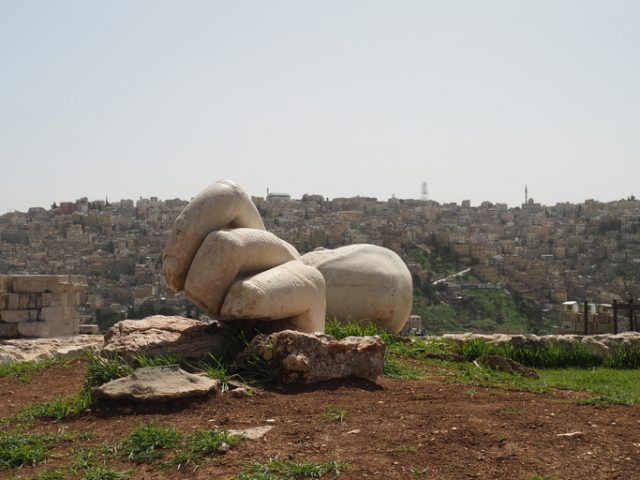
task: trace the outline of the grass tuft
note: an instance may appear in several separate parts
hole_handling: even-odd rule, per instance
[[[332,475],[335,479],[347,466],[344,464],[340,464],[333,460],[319,464],[311,461],[297,463],[270,459],[268,462],[264,463],[255,462],[249,466],[241,473],[234,480],[282,480],[308,478],[320,478],[326,475]]]
[[[59,438],[58,435],[25,434],[21,432],[8,433],[0,432],[0,469],[20,468],[20,467],[33,465],[45,459],[46,453]]]
[[[385,354],[383,370],[383,375],[389,377],[397,379],[417,379],[422,377],[422,373],[419,369],[408,364],[400,360],[396,354],[387,351]]]
[[[324,410],[323,415],[325,422],[332,423],[342,423],[348,414],[348,410],[339,408],[333,405],[327,405]]]
[[[0,363],[0,377],[11,377],[16,378],[24,382],[28,382],[31,375],[38,372],[43,369],[61,361],[60,356],[52,359],[46,359],[35,361],[20,362],[4,363]]]
[[[180,469],[187,465],[193,465],[195,469],[209,457],[224,451],[242,441],[244,437],[241,435],[231,435],[227,431],[211,430],[206,431],[201,431],[187,438],[182,448],[168,464],[177,466]]]
[[[229,390],[229,383],[235,379],[242,380],[239,375],[230,373],[227,365],[210,353],[205,358],[196,364],[195,369],[203,371],[209,378],[220,380],[220,387],[223,392]]]
[[[134,371],[133,367],[127,363],[118,355],[107,355],[100,353],[92,353],[88,355],[89,362],[88,371],[85,382],[84,388],[88,389],[100,386],[110,381],[129,375]]]
[[[79,392],[81,393],[63,397],[59,397],[49,402],[40,403],[36,403],[29,405],[21,412],[16,417],[20,419],[39,418],[51,419],[59,421],[69,417],[79,416],[87,410],[91,404],[91,394],[86,390]]]
[[[135,463],[147,463],[163,457],[164,454],[162,450],[175,447],[178,443],[180,438],[178,434],[173,426],[165,426],[151,422],[139,425],[122,441],[119,447],[123,456]]]
[[[361,337],[364,336],[380,336],[387,345],[394,343],[393,335],[386,331],[381,329],[371,322],[358,322],[350,320],[350,321],[342,323],[335,318],[326,322],[325,327],[325,333],[332,336],[338,340],[351,336]]]

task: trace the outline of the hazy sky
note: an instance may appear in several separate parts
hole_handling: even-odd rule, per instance
[[[0,213],[80,198],[189,198],[218,178],[233,178],[252,195],[264,196],[267,188],[299,197],[306,192],[332,197],[360,195],[419,199],[422,180],[428,182],[430,198],[440,202],[464,200],[522,203],[526,183],[531,197],[546,204],[594,198],[604,201],[640,194],[640,2],[635,0],[375,1],[182,1],[0,0]]]

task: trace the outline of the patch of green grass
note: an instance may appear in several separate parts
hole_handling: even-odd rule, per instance
[[[323,415],[324,420],[329,423],[335,423],[337,422],[342,423],[347,415],[349,410],[339,408],[333,405],[327,405],[324,410]]]
[[[206,431],[200,431],[186,439],[183,446],[180,450],[168,464],[177,466],[180,469],[187,465],[193,465],[196,469],[206,459],[222,451],[239,443],[244,437],[241,435],[231,435],[227,431],[211,430]]]
[[[99,386],[110,381],[129,375],[134,372],[134,368],[123,360],[119,355],[108,355],[96,353],[92,353],[88,355],[89,362],[87,376],[86,376],[84,388],[88,389]]]
[[[418,450],[415,446],[403,445],[399,445],[393,448],[393,452],[398,453],[414,453]]]
[[[533,368],[551,368],[574,367],[589,368],[602,365],[603,359],[579,343],[568,343],[561,345],[554,345],[546,343],[534,344],[529,344],[518,346],[509,343],[491,344],[482,339],[473,339],[465,342],[451,344],[453,353],[463,356],[470,362],[484,355],[496,355],[505,357]]]
[[[129,472],[116,470],[103,466],[98,465],[96,466],[92,466],[87,468],[79,479],[80,480],[121,480],[125,479],[129,476]]]
[[[227,365],[221,360],[209,353],[204,359],[197,363],[195,368],[202,371],[210,378],[219,380],[221,389],[223,392],[229,390],[229,383],[235,379],[242,380],[240,376],[236,374],[231,374]]]
[[[510,374],[477,367],[472,363],[461,363],[445,362],[437,360],[426,360],[425,363],[438,367],[440,367],[432,373],[444,381],[473,386],[498,388],[506,390],[525,391],[530,391],[540,393],[545,393],[549,391],[548,386],[542,382],[532,379],[524,378],[519,375]]]
[[[180,362],[176,356],[168,354],[155,356],[140,353],[135,356],[132,363],[135,368],[154,367],[160,366],[175,365],[180,364]]]
[[[595,396],[589,399],[580,400],[579,404],[631,404],[640,403],[640,370],[629,370],[601,368],[587,369],[565,369],[539,370],[540,382],[550,387],[562,389],[593,392]]]
[[[79,393],[63,397],[59,397],[49,402],[40,403],[36,403],[29,405],[18,414],[16,418],[21,419],[40,418],[51,419],[59,421],[69,417],[81,415],[91,406],[91,396],[88,391],[84,390]]]
[[[401,357],[393,353],[387,352],[385,355],[383,370],[383,375],[389,377],[399,379],[420,379],[423,375],[421,370],[401,360]]]
[[[28,382],[31,375],[42,370],[43,369],[61,361],[61,358],[46,359],[37,361],[20,362],[4,363],[0,363],[0,377],[11,377],[16,378],[24,382]]]
[[[580,400],[578,404],[633,404],[640,403],[640,369],[631,370],[599,368],[584,369],[574,368],[552,369],[543,369],[537,370],[540,379],[529,379],[516,374],[511,374],[478,368],[473,363],[461,363],[445,362],[437,360],[426,360],[425,363],[435,368],[431,370],[432,374],[445,381],[472,386],[490,387],[518,391],[529,391],[539,393],[547,393],[552,389],[592,392],[594,396],[590,398]]]
[[[607,368],[626,369],[636,369],[640,368],[640,348],[636,347],[621,346],[614,350],[605,360],[603,366]]]
[[[526,409],[524,408],[510,407],[506,407],[499,412],[500,414],[512,416],[518,416],[522,415],[526,413]]]
[[[235,477],[235,480],[281,480],[311,478],[321,478],[329,474],[334,478],[338,477],[341,471],[346,469],[346,465],[338,463],[332,460],[324,463],[318,463],[309,461],[297,463],[296,462],[275,460],[272,459],[265,463],[256,462],[247,467],[242,473]]]
[[[57,470],[51,471],[47,470],[47,471],[26,478],[25,480],[64,480],[68,478],[63,470]]]
[[[178,434],[173,426],[166,426],[151,422],[139,425],[122,441],[119,447],[122,456],[135,463],[144,463],[151,462],[164,456],[163,450],[177,446],[180,438]]]
[[[33,465],[45,459],[47,452],[60,437],[55,435],[26,434],[21,432],[8,433],[4,432],[0,432],[0,469],[10,469]]]
[[[347,322],[340,322],[335,317],[332,319],[327,321],[325,325],[325,333],[332,336],[338,340],[340,340],[350,336],[362,337],[363,336],[380,336],[387,345],[394,343],[393,335],[388,332],[379,328],[372,323],[367,321],[359,322],[350,320]]]

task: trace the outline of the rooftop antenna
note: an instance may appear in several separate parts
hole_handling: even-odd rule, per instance
[[[427,201],[428,199],[428,191],[427,182],[425,181],[423,181],[421,185],[421,198],[423,201]]]
[[[525,204],[529,203],[528,202],[528,188],[526,184],[525,186]]]

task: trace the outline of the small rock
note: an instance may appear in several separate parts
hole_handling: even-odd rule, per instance
[[[263,426],[254,427],[246,429],[232,429],[228,430],[229,434],[234,435],[243,435],[246,439],[253,440],[261,438],[274,428],[272,425],[267,425]]]
[[[518,374],[527,378],[538,379],[539,377],[535,370],[528,368],[523,365],[508,358],[495,355],[484,355],[476,359],[474,363],[479,366],[483,366],[492,370],[513,374]]]
[[[556,435],[557,437],[574,438],[579,438],[583,436],[583,432],[579,431],[574,431],[576,432],[571,432],[558,434]]]
[[[231,396],[234,398],[242,398],[251,397],[253,394],[253,390],[249,388],[245,387],[240,387],[234,389],[230,391]]]

